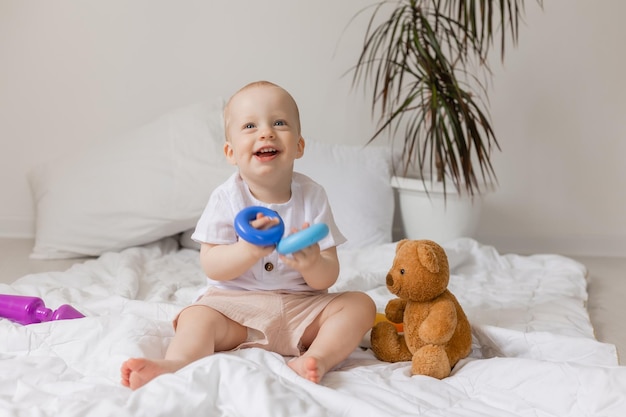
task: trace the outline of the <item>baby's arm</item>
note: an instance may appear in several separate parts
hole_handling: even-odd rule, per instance
[[[336,247],[332,247],[320,252],[320,246],[316,243],[310,246],[292,254],[289,256],[281,255],[281,260],[287,265],[299,271],[302,275],[305,281],[311,288],[319,290],[327,289],[335,283],[339,274],[339,264]],[[305,223],[303,228],[308,227],[308,223]]]
[[[311,288],[323,290],[327,289],[335,283],[339,274],[339,264],[336,247],[329,248],[323,251],[319,252],[319,244],[314,245],[319,253],[319,259],[308,268],[300,270],[304,279]]]
[[[232,244],[224,245],[218,245],[206,243],[201,243],[200,258],[201,266],[205,274],[213,280],[222,281],[227,281],[235,278],[241,275],[252,267],[259,259],[270,254],[274,249],[275,245],[265,246],[260,246],[252,244],[240,238],[238,241]],[[250,222],[252,226],[259,229],[263,229],[274,226],[278,223],[278,219],[265,216],[259,214],[256,220]]]

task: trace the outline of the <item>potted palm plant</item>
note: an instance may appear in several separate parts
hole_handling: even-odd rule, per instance
[[[394,167],[393,185],[398,191],[403,223],[407,237],[430,236],[441,240],[474,234],[483,193],[494,188],[496,177],[491,160],[492,152],[500,149],[490,119],[487,107],[487,84],[491,75],[489,65],[490,51],[497,47],[502,61],[508,44],[517,44],[520,22],[524,9],[524,0],[385,0],[359,12],[372,10],[361,53],[353,70],[353,88],[361,84],[371,96],[372,113],[379,125],[368,143],[386,134],[398,159]],[[429,227],[412,223],[425,218]],[[434,224],[437,214],[445,225]],[[417,212],[420,208],[429,210],[428,215]],[[542,0],[535,0],[542,7]]]

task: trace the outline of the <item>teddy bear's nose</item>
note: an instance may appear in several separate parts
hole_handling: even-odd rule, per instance
[[[392,276],[391,274],[387,274],[386,279],[386,285],[391,287],[392,286],[393,286],[394,281]]]

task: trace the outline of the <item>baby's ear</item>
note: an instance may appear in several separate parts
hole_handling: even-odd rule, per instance
[[[236,159],[235,159],[234,155],[234,151],[230,143],[231,142],[225,141],[223,146],[223,150],[226,158],[229,163],[233,165],[237,165]]]
[[[297,145],[298,149],[296,155],[296,159],[297,159],[301,158],[304,154],[305,145],[305,141],[303,137],[301,135],[300,137]]]

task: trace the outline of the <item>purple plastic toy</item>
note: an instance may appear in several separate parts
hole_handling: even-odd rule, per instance
[[[0,294],[0,317],[25,325],[56,320],[72,319],[86,317],[68,304],[60,306],[57,310],[52,310],[46,307],[43,300],[37,297],[14,295],[6,295]]]

